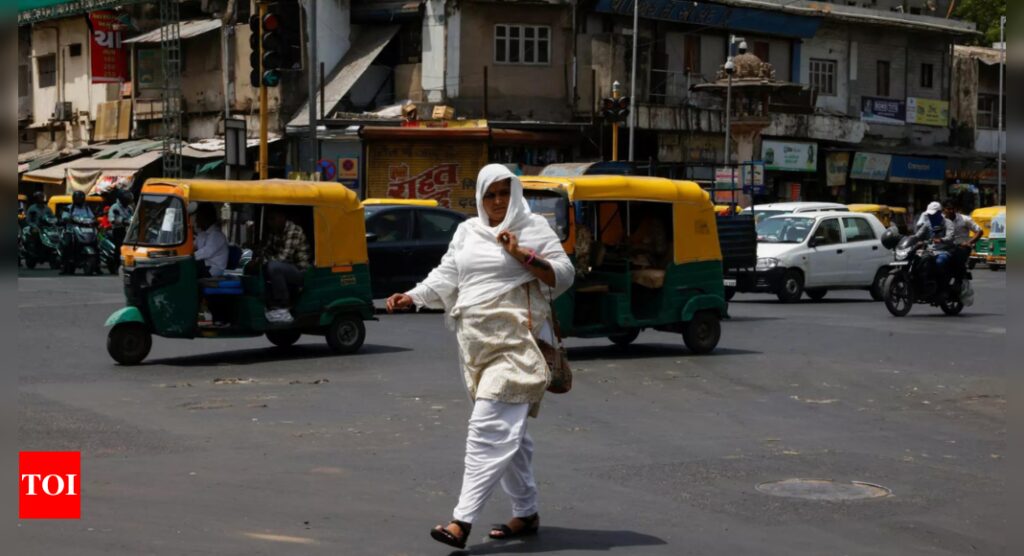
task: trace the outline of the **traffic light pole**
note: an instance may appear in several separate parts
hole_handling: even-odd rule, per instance
[[[264,48],[262,37],[258,40],[259,48],[259,74],[260,78],[259,95],[259,117],[260,121],[259,138],[259,152],[258,169],[259,179],[263,180],[268,179],[269,170],[268,125],[269,121],[268,100],[268,88],[263,78],[264,72],[263,62]],[[268,12],[268,5],[261,1],[258,5],[259,19],[261,23]],[[258,32],[262,35],[262,26]]]
[[[308,97],[309,129],[309,169],[310,175],[316,175],[319,156],[317,135],[318,119],[316,98],[317,92],[317,69],[318,65],[317,36],[317,0],[308,0],[308,11],[306,20],[308,29],[308,86],[309,90]]]

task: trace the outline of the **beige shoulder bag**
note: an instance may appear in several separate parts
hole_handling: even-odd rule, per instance
[[[547,391],[556,394],[563,394],[571,391],[573,378],[566,350],[562,341],[561,331],[556,318],[552,300],[549,297],[550,317],[550,325],[556,346],[533,334],[532,306],[531,301],[530,283],[526,284],[528,305],[528,323],[529,329],[547,364],[551,378]]]

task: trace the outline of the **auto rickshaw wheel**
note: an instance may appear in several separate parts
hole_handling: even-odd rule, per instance
[[[684,342],[688,349],[695,354],[702,355],[710,353],[716,348],[721,336],[720,316],[714,311],[702,311],[695,314],[692,319],[684,325],[683,336]]]
[[[266,335],[267,339],[273,344],[278,347],[285,348],[290,347],[296,343],[301,337],[301,332],[297,330],[273,330],[267,332]]]
[[[640,331],[638,328],[627,332],[608,336],[609,340],[619,347],[627,347],[638,338]]]
[[[351,315],[338,315],[329,327],[326,335],[326,339],[328,344],[332,350],[339,354],[350,354],[356,352],[362,345],[365,339],[365,325],[360,317]]]
[[[724,296],[727,301],[731,301],[734,297],[736,293],[736,287],[724,287]]]
[[[152,336],[142,323],[122,323],[114,326],[108,335],[107,342],[107,352],[116,361],[122,365],[128,366],[140,364],[148,355],[152,346]]]
[[[827,296],[828,290],[824,288],[813,288],[805,290],[805,294],[813,301],[821,301]]]
[[[968,261],[967,265],[969,270],[973,270],[976,268],[977,262],[977,261],[972,259]]]

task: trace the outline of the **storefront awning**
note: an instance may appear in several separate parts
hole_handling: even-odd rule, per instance
[[[222,21],[219,19],[204,19],[198,20],[181,21],[180,25],[180,40],[188,39],[222,28]],[[162,38],[161,33],[163,28],[157,28],[157,29],[129,39],[122,41],[125,44],[135,44],[137,43],[150,44],[162,43]]]
[[[398,31],[399,25],[386,25],[384,26],[365,26],[354,39],[350,48],[328,78],[323,89],[327,114],[333,112],[341,101]],[[289,123],[289,127],[305,128],[309,126],[310,116],[307,102]],[[321,106],[320,91],[316,92],[316,105]]]
[[[70,190],[81,190],[91,194],[95,188],[109,188],[126,179],[130,182],[134,175],[147,166],[162,159],[162,152],[154,151],[129,158],[100,159],[92,157],[79,159],[47,168],[28,172],[23,175],[22,181],[54,185],[66,184]]]

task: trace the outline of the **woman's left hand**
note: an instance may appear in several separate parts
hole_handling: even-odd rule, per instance
[[[521,262],[524,260],[526,255],[519,249],[518,239],[515,233],[506,231],[499,234],[497,238],[499,243],[500,243],[507,253],[509,253],[512,257]]]

